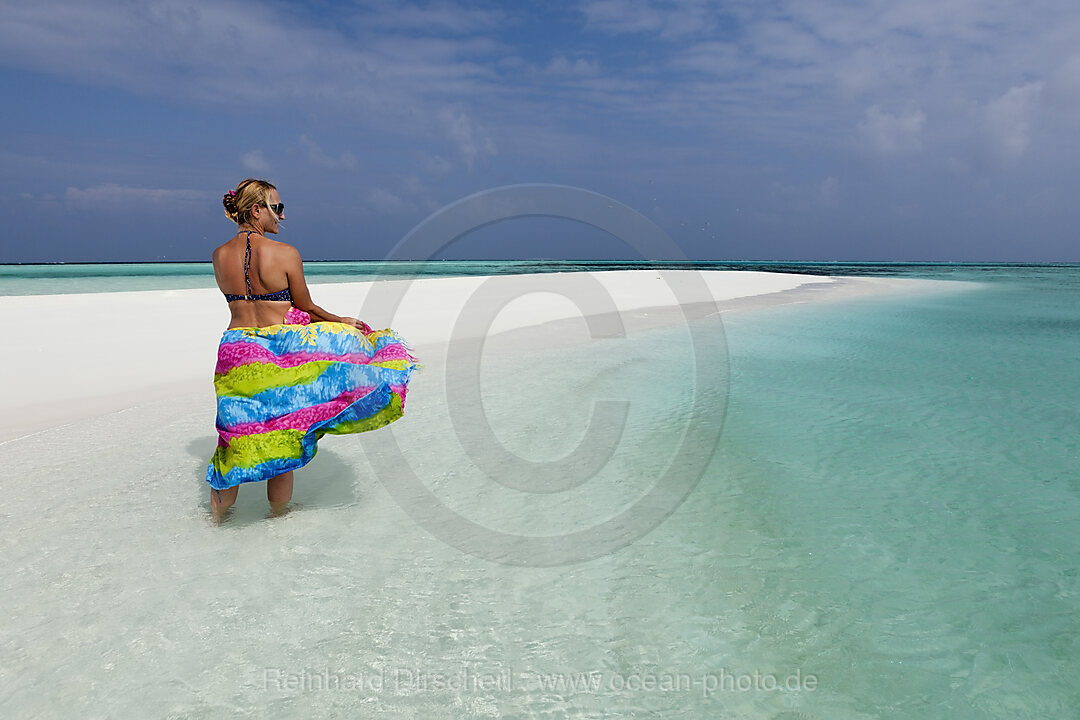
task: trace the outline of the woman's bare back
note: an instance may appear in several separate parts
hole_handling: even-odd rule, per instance
[[[256,295],[276,292],[290,287],[283,254],[289,245],[252,234],[248,276],[251,294]],[[244,271],[244,264],[247,245],[246,233],[242,233],[215,249],[212,259],[217,284],[222,293],[244,295],[248,292]],[[286,300],[245,300],[229,302],[231,317],[229,328],[242,327],[261,327],[282,323],[292,303]]]

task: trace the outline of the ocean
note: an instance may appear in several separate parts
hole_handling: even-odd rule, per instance
[[[984,265],[964,263],[899,263],[807,262],[630,261],[593,260],[589,261],[537,260],[494,261],[467,260],[463,261],[308,261],[304,263],[305,276],[310,284],[356,282],[383,279],[494,275],[601,270],[625,270],[655,268],[678,269],[766,271],[807,274],[949,278],[961,279],[999,273],[1020,274],[1032,268],[1076,268],[1080,266],[1067,264],[1033,266],[1028,264],[1000,263]],[[208,288],[217,287],[210,262],[0,264],[0,295],[60,294]]]
[[[72,708],[100,717],[594,717],[842,719],[1074,717],[1080,702],[1080,419],[1080,267],[1072,265],[799,264],[733,264],[749,269],[957,280],[951,289],[769,307],[527,353],[493,351],[449,379],[436,363],[415,378],[405,420],[356,441],[328,436],[312,464],[297,473],[294,512],[268,521],[259,488],[243,487],[234,515],[223,527],[210,526],[203,473],[214,445],[213,409],[197,398],[140,407],[5,443],[7,500],[0,512],[0,596],[12,619],[0,631],[0,703],[14,716],[56,716]],[[206,282],[206,267],[121,277],[98,266],[55,278],[4,268],[0,295],[211,286],[167,283]],[[530,272],[551,263],[476,263],[474,273]],[[305,265],[312,284],[363,275],[355,263],[321,275]],[[546,475],[540,464],[575,457]],[[469,269],[439,263],[447,275]]]

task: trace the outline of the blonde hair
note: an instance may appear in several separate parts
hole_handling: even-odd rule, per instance
[[[264,180],[248,178],[240,182],[235,189],[226,193],[223,198],[223,205],[227,216],[239,225],[251,221],[251,210],[254,205],[262,205],[268,208],[270,197],[270,191],[277,189],[274,185]]]

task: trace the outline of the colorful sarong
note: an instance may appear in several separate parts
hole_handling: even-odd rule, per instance
[[[225,331],[220,342],[214,384],[217,396],[216,422],[219,440],[205,477],[214,490],[264,480],[305,465],[317,454],[317,442],[325,434],[356,434],[389,424],[402,416],[409,375],[418,367],[407,346],[392,329],[364,332],[343,323],[280,324],[261,328],[233,328]],[[308,319],[305,313],[291,309],[286,321],[301,323]]]

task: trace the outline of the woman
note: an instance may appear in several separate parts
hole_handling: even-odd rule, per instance
[[[238,225],[238,234],[214,251],[212,258],[216,281],[230,307],[231,320],[220,342],[216,372],[218,446],[207,470],[214,519],[220,521],[236,500],[240,483],[267,480],[267,497],[274,515],[283,513],[292,496],[293,470],[307,464],[317,451],[317,440],[327,433],[341,434],[361,432],[385,425],[401,416],[409,377],[417,365],[402,340],[391,330],[374,331],[356,318],[336,316],[313,303],[305,281],[300,255],[293,246],[266,237],[277,232],[285,210],[276,187],[263,180],[246,179],[222,198],[226,213]]]

